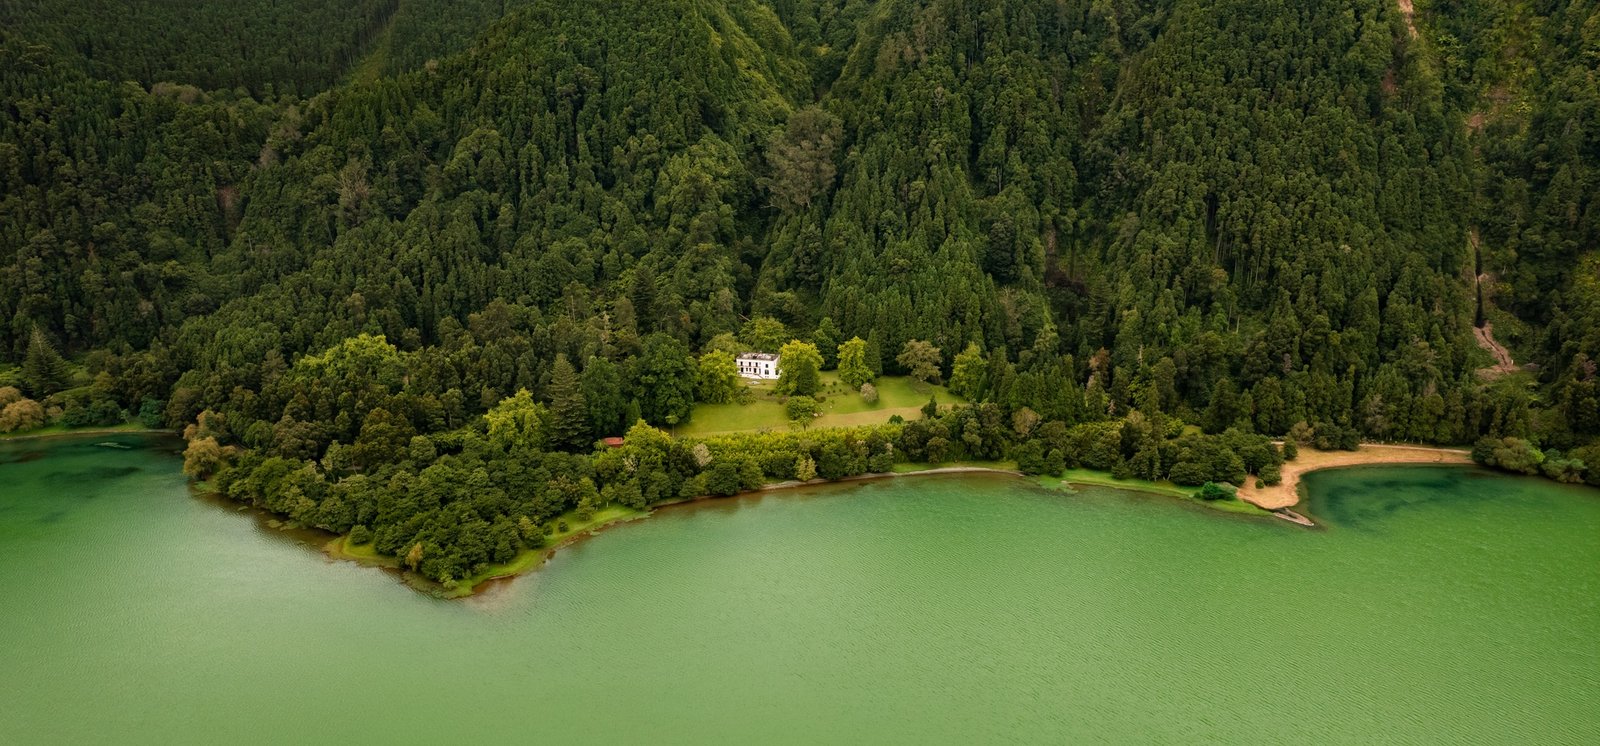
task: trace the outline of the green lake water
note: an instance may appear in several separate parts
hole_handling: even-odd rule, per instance
[[[561,552],[540,571],[457,603],[424,597],[380,571],[331,560],[250,514],[189,495],[170,441],[121,437],[122,450],[81,440],[0,444],[0,743],[443,743],[497,740],[606,743],[992,743],[1001,742],[1600,743],[1600,491],[1453,467],[1368,468],[1316,473],[1309,482],[1317,531],[1110,490],[1053,493],[1004,477],[917,477],[674,507]]]

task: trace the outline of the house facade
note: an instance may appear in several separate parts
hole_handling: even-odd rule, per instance
[[[736,359],[739,375],[744,378],[758,380],[776,380],[779,376],[778,361],[779,363],[779,355],[768,353],[751,352],[739,355]]]

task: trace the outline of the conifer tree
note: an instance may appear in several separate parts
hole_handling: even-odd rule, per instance
[[[564,354],[558,353],[552,366],[548,394],[551,419],[551,438],[553,443],[559,446],[579,450],[586,445],[590,431],[588,416],[588,407],[577,371]]]
[[[21,370],[23,384],[30,395],[36,397],[47,396],[65,387],[69,378],[68,365],[51,344],[42,330],[36,325],[32,331],[28,347]]]

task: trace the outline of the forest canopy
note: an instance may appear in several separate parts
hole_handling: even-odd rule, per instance
[[[539,540],[541,526],[565,511],[735,490],[768,480],[877,471],[896,460],[1011,459],[1043,474],[1078,465],[1198,485],[1276,472],[1275,439],[1334,447],[1365,440],[1484,445],[1481,460],[1565,479],[1600,481],[1600,79],[1600,3],[1416,3],[1414,14],[1387,0],[660,0],[652,2],[353,0],[338,3],[8,3],[0,23],[0,385],[15,383],[15,423],[138,420],[190,432],[194,471],[236,497],[343,533],[359,525],[379,548],[437,579],[457,578]],[[782,349],[807,361],[784,392],[812,397],[818,372],[838,369],[852,390],[876,397],[878,375],[948,383],[971,406],[884,428],[690,444],[669,437],[702,403],[729,404],[740,394],[728,356]],[[625,449],[593,449],[606,436],[627,436]]]

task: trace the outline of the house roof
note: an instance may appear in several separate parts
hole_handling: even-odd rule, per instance
[[[776,361],[780,358],[777,354],[757,352],[748,352],[739,355],[737,359],[742,360]]]

